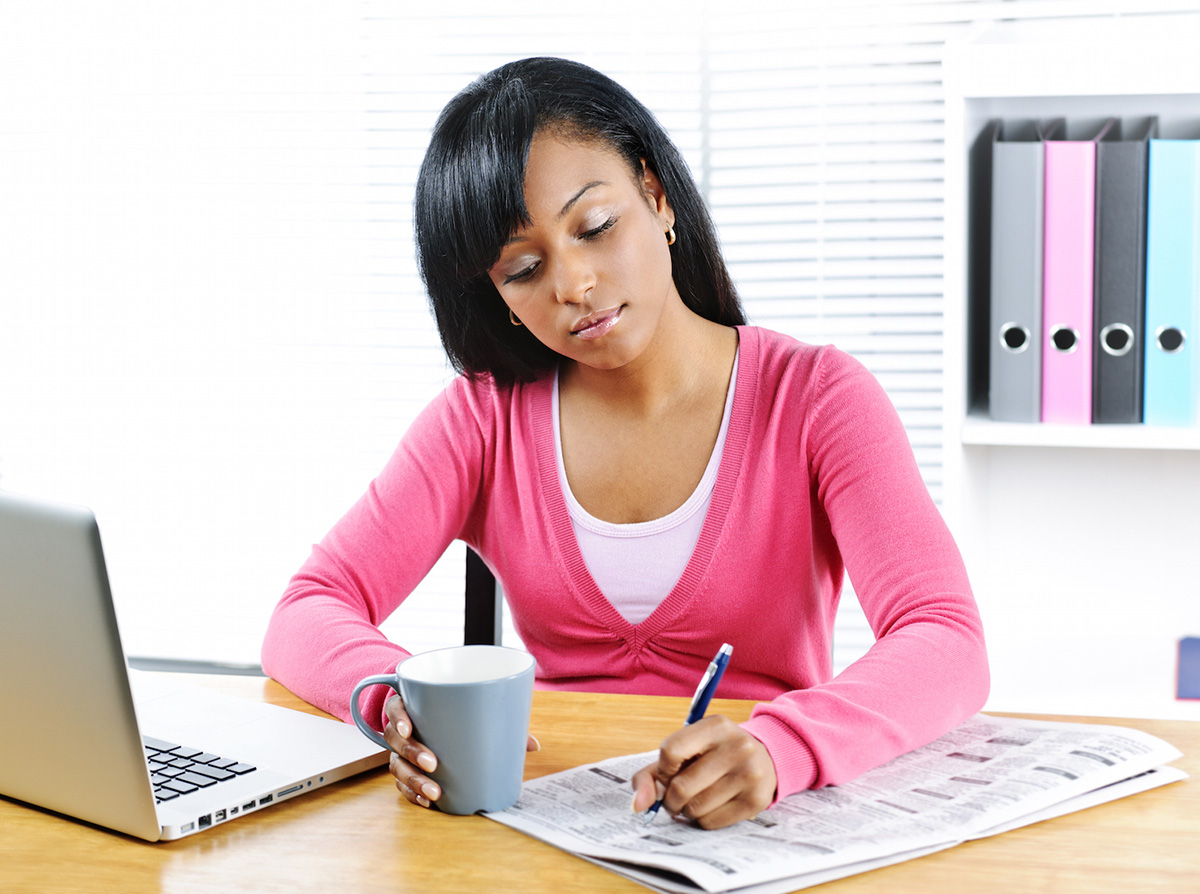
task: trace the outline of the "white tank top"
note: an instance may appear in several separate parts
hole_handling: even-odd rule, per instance
[[[683,504],[665,517],[645,522],[626,524],[611,523],[593,517],[576,500],[567,481],[562,451],[559,415],[559,383],[557,370],[552,391],[552,421],[558,475],[580,550],[589,572],[603,594],[629,623],[636,624],[646,619],[671,591],[679,580],[695,548],[710,504],[729,424],[737,375],[737,359],[735,355],[721,426],[705,472],[695,490]]]

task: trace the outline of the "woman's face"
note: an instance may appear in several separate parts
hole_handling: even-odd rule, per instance
[[[489,275],[511,312],[546,346],[568,358],[597,369],[614,369],[639,356],[654,336],[668,301],[680,301],[671,276],[671,260],[665,232],[675,219],[656,175],[648,170],[636,181],[627,162],[606,144],[539,133],[532,142],[525,176],[525,200],[532,222],[511,237]]]

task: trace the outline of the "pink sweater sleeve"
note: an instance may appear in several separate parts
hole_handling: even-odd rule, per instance
[[[806,788],[844,782],[896,756],[932,741],[979,710],[987,697],[989,677],[981,623],[960,554],[919,473],[907,435],[886,393],[870,374],[848,355],[826,350],[808,386],[811,403],[803,438],[814,500],[823,510],[855,591],[877,640],[866,654],[829,682],[785,694],[756,707],[745,728],[765,743],[776,765],[779,798]]]
[[[344,720],[350,720],[349,697],[356,682],[367,676],[390,673],[409,652],[389,641],[377,627],[412,591],[464,527],[480,485],[482,442],[480,423],[471,416],[480,407],[467,400],[453,399],[452,389],[463,389],[460,379],[419,415],[370,489],[326,535],[288,585],[270,620],[262,649],[263,671],[305,700]],[[392,692],[382,685],[365,690],[359,707],[367,720],[382,718],[382,706]]]

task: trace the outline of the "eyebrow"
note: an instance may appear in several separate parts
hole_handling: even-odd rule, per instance
[[[556,219],[561,220],[580,199],[590,190],[598,186],[607,185],[608,181],[595,180],[586,184],[575,194],[567,201],[557,214]],[[522,241],[524,237],[515,234],[506,241],[505,245],[511,244],[515,242]]]
[[[588,191],[597,186],[606,185],[606,181],[595,180],[590,182],[582,187],[572,198],[568,200],[558,214],[557,219],[562,219],[569,211]]]

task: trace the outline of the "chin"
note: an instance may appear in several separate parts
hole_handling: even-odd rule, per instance
[[[578,366],[598,371],[610,371],[618,369],[627,364],[628,360],[609,357],[597,358],[589,358],[576,356],[568,358]]]

